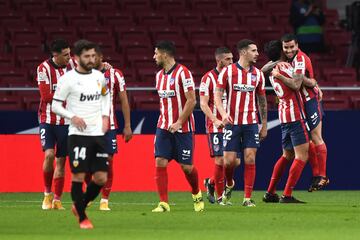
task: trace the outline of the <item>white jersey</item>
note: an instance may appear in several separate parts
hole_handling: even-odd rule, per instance
[[[86,129],[80,132],[71,122],[69,126],[69,135],[98,136],[104,135],[102,128],[102,116],[104,115],[109,116],[110,106],[107,110],[105,105],[109,106],[110,100],[106,81],[104,76],[100,71],[94,70],[86,74],[80,73],[75,69],[64,74],[59,80],[57,88],[55,92],[54,99],[56,101],[66,101],[66,110],[74,116],[75,115],[83,119],[86,124]]]

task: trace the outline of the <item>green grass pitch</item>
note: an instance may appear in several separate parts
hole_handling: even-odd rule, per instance
[[[91,230],[81,230],[70,210],[70,198],[67,192],[63,198],[66,211],[41,210],[42,193],[0,193],[0,239],[4,240],[11,239],[57,239],[61,240],[74,239],[97,239],[101,240],[130,239],[153,239],[180,240],[193,239],[197,240],[206,239],[228,240],[232,239],[257,240],[261,239],[292,240],[304,239],[325,240],[353,240],[360,239],[360,191],[324,191],[311,193],[296,191],[294,196],[309,203],[301,205],[265,204],[261,200],[264,191],[256,191],[253,196],[257,204],[256,208],[246,208],[241,206],[240,197],[244,193],[240,192],[233,192],[233,206],[220,206],[216,204],[212,205],[206,202],[205,211],[200,213],[194,212],[190,193],[170,193],[171,213],[152,213],[151,209],[155,207],[158,200],[156,193],[112,193],[110,206],[112,210],[108,212],[102,212],[98,210],[99,205],[97,199],[87,211],[95,227]]]

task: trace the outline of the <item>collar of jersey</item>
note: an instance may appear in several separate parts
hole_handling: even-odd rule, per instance
[[[236,62],[236,66],[241,70],[245,70],[246,71],[239,63],[240,62]],[[254,68],[251,64],[248,72],[252,73]]]
[[[78,73],[84,75],[91,74],[92,72],[92,70],[88,71],[90,72],[84,73],[80,72],[75,68],[74,70]]]
[[[51,59],[50,57],[49,62],[55,69],[65,68],[66,66],[67,65],[62,66],[58,65],[54,62],[52,58]]]
[[[172,70],[173,72],[176,67],[177,67],[178,63],[175,62],[174,66],[167,72],[166,72],[164,68],[164,74],[166,74],[167,75],[172,73]]]

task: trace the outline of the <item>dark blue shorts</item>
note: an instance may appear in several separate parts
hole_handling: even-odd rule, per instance
[[[117,131],[115,130],[110,130],[104,135],[106,142],[106,149],[107,153],[113,155],[118,152],[117,145],[117,137],[116,139]]]
[[[324,114],[322,104],[317,98],[312,98],[312,99],[304,103],[305,108],[306,120],[309,127],[311,131],[316,128],[322,119]]]
[[[210,153],[210,155],[213,159],[213,157],[218,157],[223,156],[223,133],[208,133],[207,136]],[[241,156],[241,152],[237,152],[237,158],[240,158]]]
[[[68,129],[68,125],[55,125],[51,124],[41,123],[39,125],[39,131],[41,143],[43,151],[44,151],[48,149],[56,149],[56,153],[55,156],[58,157],[66,157],[67,155],[67,147]]]
[[[282,145],[283,149],[290,150],[291,150],[296,146],[309,142],[309,138],[307,129],[306,128],[305,123],[303,120],[299,121],[288,123],[282,123],[281,125],[282,137]]]
[[[248,148],[260,148],[259,133],[258,124],[247,124],[245,125],[229,125],[225,126],[224,130],[223,143],[223,147],[224,145],[223,151],[230,151],[240,153],[243,149]]]
[[[169,131],[157,128],[156,132],[155,141],[155,157],[161,157],[170,160],[175,159],[178,163],[188,165],[193,165],[193,133],[170,133]]]

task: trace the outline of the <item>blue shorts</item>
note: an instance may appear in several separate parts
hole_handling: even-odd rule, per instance
[[[291,150],[296,146],[309,142],[309,138],[307,129],[306,128],[305,123],[302,119],[301,121],[299,121],[288,123],[282,123],[281,125],[282,139],[282,148],[287,150]]]
[[[305,108],[306,120],[307,123],[311,131],[316,128],[322,119],[323,117],[323,111],[322,102],[318,102],[320,101],[316,98],[313,98],[308,101],[304,103]]]
[[[155,141],[155,157],[161,157],[170,160],[175,159],[178,163],[188,165],[193,165],[193,132],[187,133],[180,133],[176,132],[171,134],[169,131],[157,128],[156,132]]]
[[[218,157],[223,156],[223,133],[208,133],[207,136],[209,149],[210,151],[210,157]],[[240,158],[241,156],[241,152],[237,152],[237,158]]]
[[[40,123],[39,126],[39,131],[41,143],[43,151],[47,150],[48,149],[56,149],[56,153],[55,156],[58,157],[66,157],[67,155],[67,147],[68,129],[68,125],[56,125],[44,123]]]
[[[115,130],[110,130],[104,135],[106,142],[106,152],[111,155],[113,155],[118,152],[117,145],[117,137],[116,139],[117,131]]]
[[[230,151],[239,153],[240,152],[244,149],[249,148],[260,148],[259,133],[258,124],[247,124],[245,125],[229,125],[225,126],[224,130],[223,143],[223,147],[224,145],[223,151]]]

